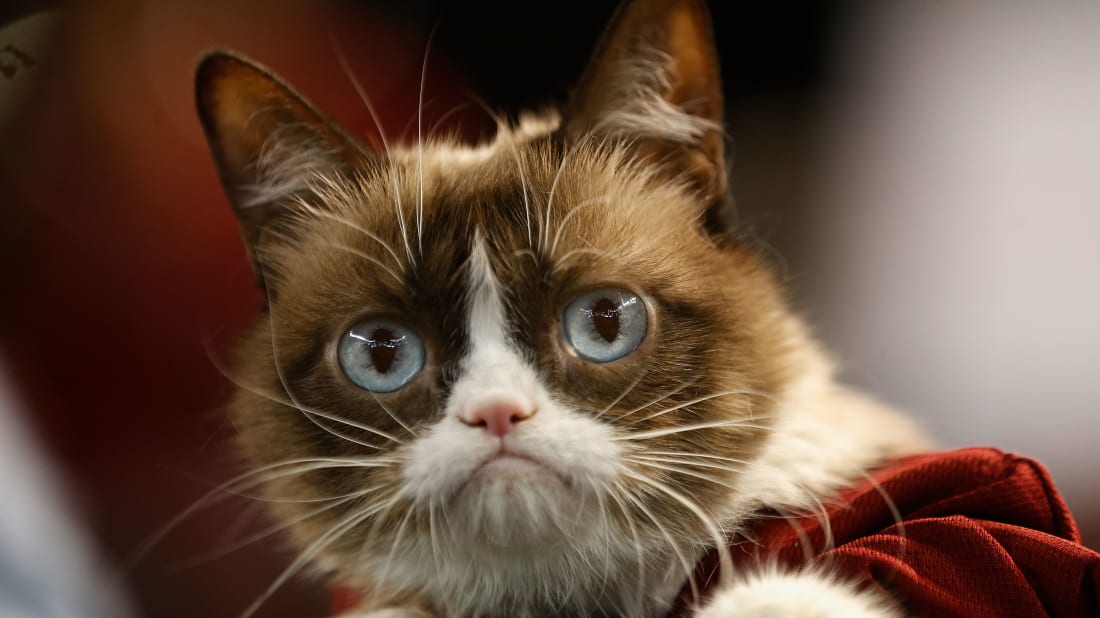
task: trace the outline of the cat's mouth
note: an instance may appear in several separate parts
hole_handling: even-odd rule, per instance
[[[571,488],[571,484],[565,476],[538,458],[513,448],[502,446],[498,451],[483,460],[472,473],[468,484],[477,484],[483,482],[503,482],[523,480],[534,480],[540,477],[552,478],[566,488]]]

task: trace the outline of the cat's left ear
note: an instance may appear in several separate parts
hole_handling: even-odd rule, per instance
[[[578,139],[590,134],[615,135],[630,139],[694,183],[707,200],[718,202],[726,198],[727,185],[722,124],[723,104],[718,63],[709,13],[703,0],[627,0],[619,8],[603,36],[592,61],[582,78],[565,112],[562,125],[569,138]]]
[[[338,173],[367,155],[367,148],[349,136],[333,121],[324,116],[286,83],[256,63],[234,54],[219,51],[208,54],[201,62],[196,73],[196,102],[201,122],[217,165],[223,187],[237,217],[254,272],[261,287],[265,287],[262,246],[266,231],[287,221],[296,206],[294,198],[308,192],[311,183],[320,176]]]

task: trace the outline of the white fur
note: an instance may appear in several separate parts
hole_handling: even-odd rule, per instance
[[[537,460],[567,482],[592,486],[610,482],[617,476],[619,450],[608,427],[558,404],[541,383],[536,372],[508,341],[506,320],[501,293],[483,241],[476,237],[468,265],[467,282],[470,302],[468,319],[469,353],[463,361],[461,373],[454,384],[441,421],[429,429],[412,445],[408,463],[405,467],[405,494],[419,498],[449,499],[485,460],[502,449]],[[492,436],[480,428],[467,425],[461,421],[481,405],[506,402],[524,410],[535,410],[534,416],[518,424],[515,430],[503,439]]]
[[[678,143],[695,143],[706,133],[720,130],[720,125],[712,120],[689,113],[669,101],[664,94],[672,88],[669,70],[672,60],[668,55],[656,49],[644,47],[622,60],[614,76],[614,83],[608,85],[609,101],[605,102],[600,116],[593,125],[596,132],[620,133],[632,136],[662,139]]]
[[[277,202],[309,189],[317,178],[331,173],[337,164],[335,153],[309,132],[309,128],[293,125],[288,125],[279,128],[267,138],[254,165],[255,183],[240,188],[247,193],[241,204],[243,209]]]
[[[729,515],[734,521],[743,520],[764,507],[792,515],[814,510],[838,490],[868,476],[868,470],[883,461],[927,449],[928,444],[922,432],[912,421],[865,397],[834,383],[832,364],[819,352],[804,346],[804,375],[788,390],[776,412],[778,419],[763,452],[743,474]],[[810,566],[799,571],[783,572],[772,566],[761,566],[757,571],[734,574],[735,583],[717,592],[713,600],[695,614],[696,618],[886,618],[903,615],[881,593],[867,591],[832,574]],[[803,327],[792,321],[792,332],[801,334]]]
[[[718,592],[703,608],[694,613],[694,618],[895,618],[903,615],[886,596],[876,591],[862,589],[830,574],[815,570],[804,570],[797,572],[782,572],[770,567],[751,575]]]
[[[608,594],[598,576],[576,577],[578,564],[620,580],[630,580],[621,569],[636,569],[635,552],[649,550],[637,547],[629,535],[614,529],[601,502],[619,475],[621,450],[610,427],[557,402],[539,379],[537,373],[509,341],[502,293],[484,242],[476,237],[467,268],[469,351],[444,409],[443,418],[407,446],[402,491],[421,510],[448,506],[446,530],[433,540],[411,538],[390,566],[386,584],[418,587],[458,607],[457,616],[475,608],[505,607],[516,590],[550,608],[576,595],[593,599],[593,604],[621,607],[626,601],[601,602],[598,596]],[[537,411],[502,439],[462,422],[461,417],[479,406],[503,401]],[[666,580],[661,594],[671,598],[679,584],[663,573],[658,579]],[[529,459],[499,460],[488,464],[502,449]],[[377,577],[377,563],[363,566]]]
[[[886,460],[925,450],[929,444],[921,431],[913,421],[868,398],[835,383],[831,364],[820,352],[807,350],[802,358],[804,369],[803,376],[787,391],[775,413],[778,418],[764,450],[739,481],[739,491],[735,500],[734,513],[741,517],[761,508],[769,508],[786,513],[804,512],[817,506],[820,499],[826,498],[839,489],[865,477],[869,469]],[[803,330],[797,325],[791,325],[796,331]]]
[[[475,615],[489,608],[513,607],[512,616],[534,616],[565,602],[631,616],[661,616],[685,581],[675,555],[661,537],[635,537],[606,517],[613,508],[606,491],[620,476],[622,454],[611,428],[557,402],[508,337],[503,296],[486,244],[476,237],[467,268],[469,350],[446,405],[443,418],[406,447],[407,463],[403,471],[403,492],[419,509],[436,510],[440,528],[431,539],[408,539],[385,566],[387,585],[417,588],[447,602],[455,616]],[[834,384],[830,363],[807,343],[799,360],[805,375],[780,397],[775,428],[759,458],[747,467],[723,519],[726,529],[737,530],[760,509],[770,507],[790,514],[809,510],[840,488],[863,478],[866,469],[887,458],[909,453],[925,446],[919,432],[905,419]],[[710,618],[729,615],[892,616],[876,598],[812,569],[786,575],[762,569],[755,573],[733,573],[734,586],[722,591],[700,616]],[[462,422],[459,416],[481,404],[503,400],[538,410],[535,415],[519,423],[503,440]],[[539,462],[505,461],[481,467],[503,447]],[[368,557],[363,571],[377,577],[383,560]],[[798,322],[790,319],[792,338],[806,337]],[[448,504],[445,527],[439,514]]]

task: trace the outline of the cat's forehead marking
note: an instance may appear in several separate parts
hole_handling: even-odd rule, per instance
[[[462,368],[452,390],[447,406],[447,415],[461,417],[488,403],[505,403],[524,410],[534,409],[546,396],[533,368],[523,359],[509,339],[500,282],[494,271],[488,252],[488,244],[479,230],[475,230],[465,272],[467,289],[466,319],[468,343],[466,355],[461,364]]]
[[[468,333],[471,349],[475,351],[490,350],[497,348],[503,349],[507,347],[504,332],[504,311],[499,282],[493,270],[484,238],[478,228],[474,233],[468,264],[467,281],[469,294],[468,317]]]

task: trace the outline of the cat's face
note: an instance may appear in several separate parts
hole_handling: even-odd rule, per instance
[[[199,71],[200,110],[270,304],[240,351],[240,388],[232,406],[242,445],[257,466],[270,466],[270,496],[311,559],[329,569],[390,591],[406,589],[442,596],[461,589],[468,607],[484,596],[519,604],[507,581],[537,578],[546,605],[572,587],[579,596],[599,597],[599,579],[648,568],[643,562],[658,557],[692,563],[732,504],[739,472],[756,456],[773,421],[774,404],[792,377],[790,353],[797,343],[770,274],[753,252],[716,230],[724,180],[713,62],[701,9],[693,3],[636,2],[622,12],[564,119],[502,131],[493,143],[474,149],[434,141],[377,154],[360,147],[263,71],[230,56],[211,56]],[[640,34],[643,23],[668,26],[661,36]],[[631,15],[638,5],[659,15]],[[590,569],[594,577],[576,578],[577,569]]]

